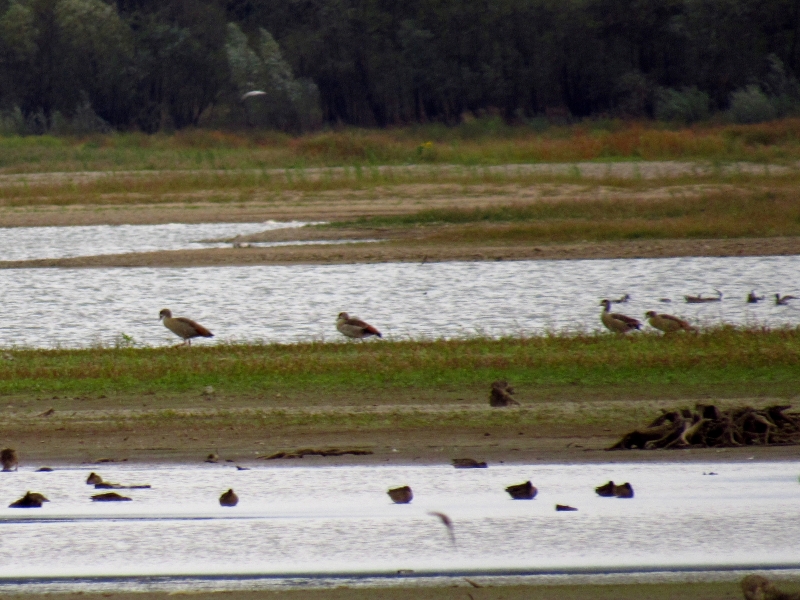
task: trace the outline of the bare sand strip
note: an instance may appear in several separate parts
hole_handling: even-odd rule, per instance
[[[510,175],[534,175],[564,177],[585,177],[591,179],[665,179],[687,177],[727,176],[740,174],[747,175],[785,175],[800,169],[800,163],[786,165],[764,164],[745,162],[717,163],[709,161],[647,161],[601,162],[580,161],[569,163],[531,163],[469,166],[446,164],[416,165],[389,165],[354,167],[328,167],[252,169],[242,170],[181,170],[91,171],[0,174],[0,186],[58,184],[82,184],[113,177],[131,178],[136,177],[185,176],[209,175],[214,176],[234,176],[238,174],[252,174],[290,181],[300,178],[309,181],[316,181],[328,178],[350,178],[376,173],[382,176],[399,175],[443,175],[447,176],[463,174]]]
[[[186,267],[321,264],[415,262],[528,260],[624,259],[702,256],[783,256],[800,254],[800,238],[785,238],[772,238],[707,240],[661,240],[541,245],[460,244],[418,244],[413,239],[375,243],[207,249],[151,252],[70,258],[0,262],[0,269],[25,268],[101,268],[124,267]]]

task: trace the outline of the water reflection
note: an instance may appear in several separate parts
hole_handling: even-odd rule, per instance
[[[617,260],[356,264],[191,268],[84,269],[25,269],[0,271],[0,287],[3,291],[3,318],[0,322],[0,346],[74,347],[113,342],[122,332],[147,345],[171,344],[177,340],[157,320],[159,309],[169,306],[175,315],[189,316],[214,331],[216,338],[199,342],[340,340],[335,328],[335,316],[343,310],[367,320],[383,332],[385,338],[454,338],[478,335],[526,335],[551,331],[601,329],[599,299],[630,293],[633,299],[614,308],[641,319],[647,309],[673,313],[701,326],[722,323],[769,326],[796,325],[800,320],[800,304],[780,307],[768,301],[749,305],[744,300],[751,288],[763,293],[798,293],[800,256],[774,257],[686,258]],[[721,303],[684,304],[683,294],[711,293],[715,287],[725,294]],[[658,302],[665,297],[674,299],[672,305]]]

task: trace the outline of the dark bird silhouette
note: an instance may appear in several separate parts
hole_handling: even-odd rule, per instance
[[[626,293],[626,294],[615,300],[611,300],[611,303],[627,303],[631,297],[630,295]]]
[[[760,297],[756,295],[754,290],[751,290],[748,295],[747,298],[747,303],[750,303],[754,304],[759,302],[760,301],[764,300],[764,296],[760,296]]]
[[[790,295],[781,296],[780,294],[775,294],[775,305],[788,305],[789,300],[797,299],[797,297]]]
[[[43,494],[28,491],[23,497],[9,505],[9,508],[40,508],[44,502],[50,502]]]
[[[413,492],[409,486],[405,486],[401,487],[388,490],[387,494],[388,494],[393,502],[397,504],[405,504],[410,503],[413,499]]]
[[[220,496],[219,501],[220,505],[224,507],[232,507],[237,506],[239,499],[232,488],[227,491]]]

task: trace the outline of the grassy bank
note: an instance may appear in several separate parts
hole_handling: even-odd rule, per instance
[[[755,125],[707,125],[675,130],[661,124],[602,121],[559,127],[507,126],[491,118],[451,128],[436,125],[380,130],[343,130],[309,134],[296,138],[269,132],[234,133],[206,130],[183,131],[170,135],[114,134],[83,137],[63,137],[41,136],[0,138],[0,172],[16,172],[211,169],[286,168],[318,166],[397,164],[448,164],[471,165],[529,162],[568,162],[586,160],[640,159],[645,160],[683,159],[722,161],[741,160],[771,162],[782,162],[800,158],[800,119],[790,119]]]
[[[699,239],[791,236],[800,235],[800,205],[796,188],[788,184],[765,191],[743,190],[658,197],[644,201],[639,197],[601,199],[585,198],[579,202],[569,199],[473,208],[448,208],[430,209],[403,215],[370,217],[332,224],[336,227],[390,228],[399,233],[413,229],[415,236],[431,243],[550,243],[655,239]]]
[[[402,396],[436,396],[443,391],[480,390],[481,403],[491,381],[501,377],[516,383],[525,399],[532,401],[575,396],[630,397],[698,396],[717,393],[735,397],[765,395],[793,397],[800,374],[800,329],[761,331],[719,328],[696,335],[661,336],[648,334],[620,337],[609,335],[550,336],[527,338],[420,342],[320,343],[289,345],[226,345],[186,348],[130,348],[74,350],[22,350],[9,352],[0,364],[0,394],[9,397],[172,395],[198,396],[209,385],[218,393],[258,397],[297,393],[317,397],[316,403],[327,403],[326,395],[350,395],[359,404],[373,405],[373,399],[384,392]]]

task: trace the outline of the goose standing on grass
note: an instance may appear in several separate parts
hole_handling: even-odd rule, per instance
[[[641,325],[640,320],[617,313],[610,313],[611,300],[605,299],[599,304],[605,308],[601,314],[601,321],[610,331],[623,334],[635,329],[640,329]]]
[[[683,330],[693,332],[698,331],[686,321],[674,316],[666,314],[659,314],[654,311],[647,311],[646,316],[649,324],[653,327],[665,333],[669,333]]]
[[[782,295],[775,293],[775,305],[788,305],[789,300],[797,299],[797,297],[790,295],[780,296]]]
[[[165,308],[160,311],[159,319],[163,321],[164,326],[171,331],[184,340],[183,345],[191,345],[191,339],[197,337],[214,337],[213,333],[193,320],[183,317],[172,317],[171,311]]]
[[[347,337],[358,339],[362,339],[371,336],[382,337],[381,333],[374,327],[363,321],[356,318],[350,318],[349,314],[345,312],[341,312],[338,316],[336,326],[338,331]]]

